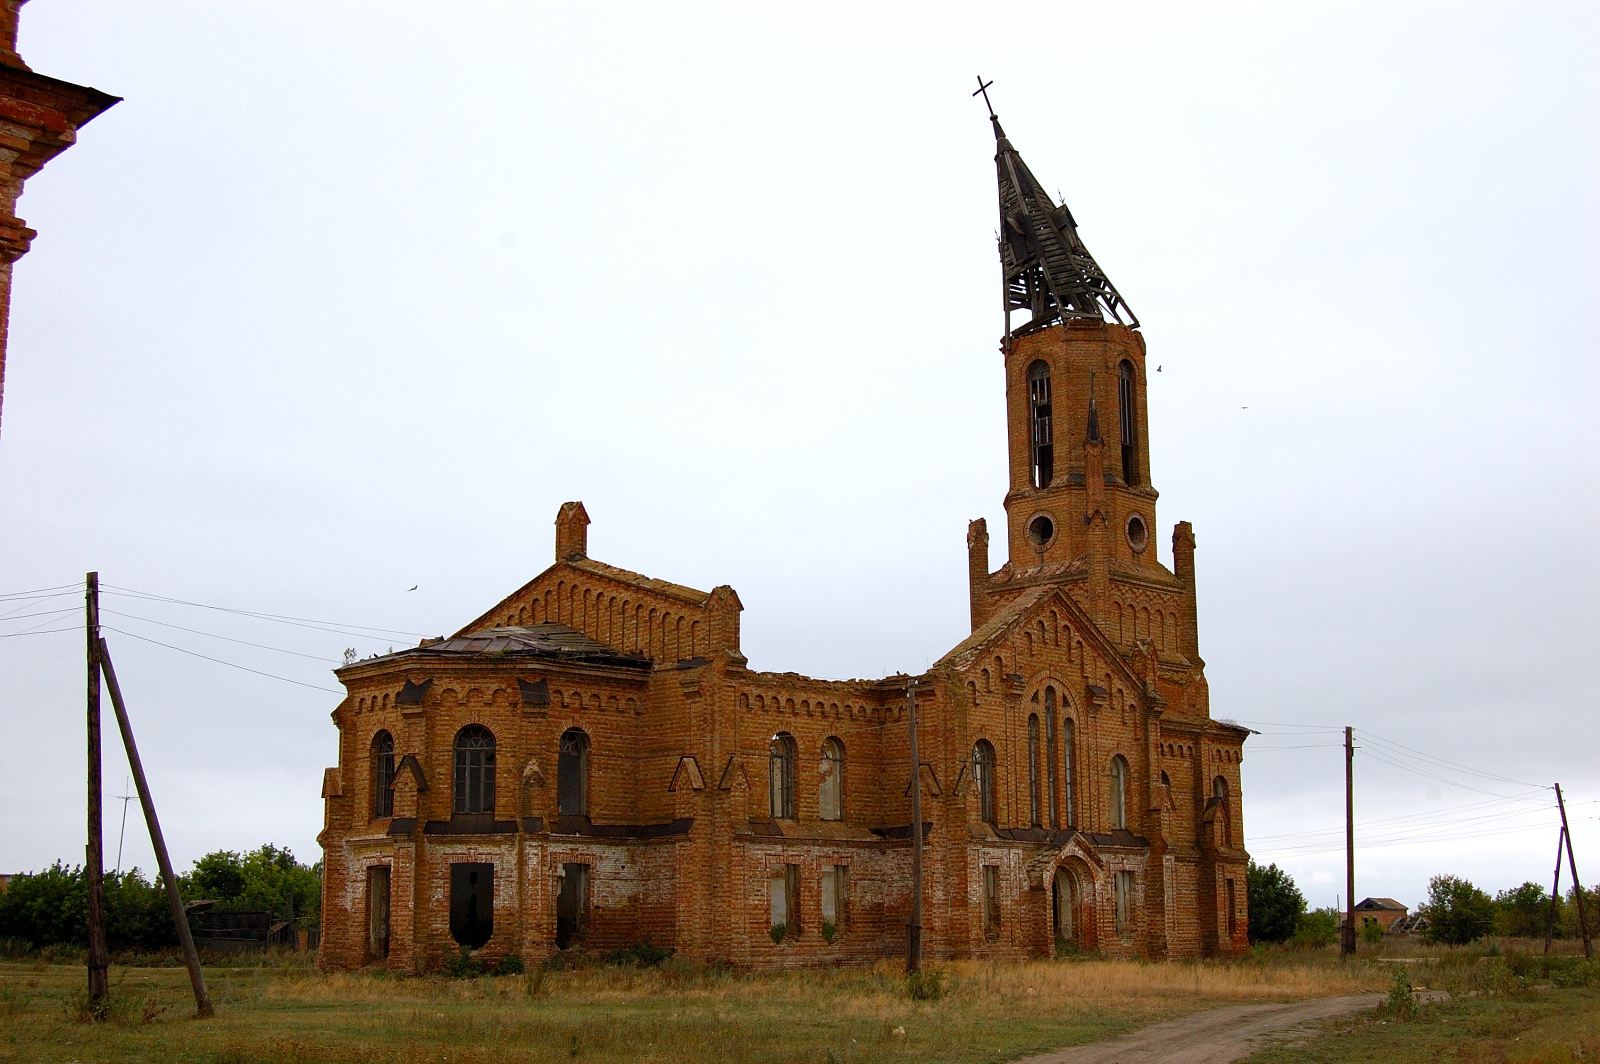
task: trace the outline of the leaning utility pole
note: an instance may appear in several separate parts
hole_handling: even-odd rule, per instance
[[[921,970],[921,960],[923,857],[923,842],[919,752],[918,747],[915,691],[915,678],[907,677],[907,699],[909,719],[909,747],[911,766],[913,873],[912,913],[908,923],[908,950],[906,970],[909,975]]]
[[[1559,782],[1555,787],[1565,838],[1570,871],[1577,902],[1580,928],[1586,959],[1593,960],[1593,947],[1586,916],[1584,895],[1577,872],[1572,844],[1572,838],[1565,811],[1563,798]]]
[[[1354,876],[1353,787],[1353,729],[1347,725],[1345,730],[1346,820],[1347,880],[1345,925],[1341,937],[1341,957],[1347,957],[1356,953],[1356,936],[1354,922]]]
[[[175,876],[136,745],[130,722],[106,643],[102,639],[98,645],[100,661],[151,838],[153,847],[190,977],[198,1014],[201,1018],[213,1016],[213,1011]]]
[[[1551,896],[1551,902],[1544,953],[1550,952],[1557,915],[1559,900],[1559,888],[1562,854],[1566,839],[1564,823],[1558,832],[1558,843]]]
[[[99,597],[98,572],[89,572],[86,577],[87,749],[87,825],[86,868],[88,936],[87,965],[89,1002],[96,1010],[103,1003],[108,991],[108,957],[104,917],[101,732],[100,726]]]

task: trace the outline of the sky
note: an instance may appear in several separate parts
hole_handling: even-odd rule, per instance
[[[966,635],[965,522],[1002,521],[1006,471],[992,132],[972,91],[980,72],[1012,140],[1041,182],[1067,199],[1089,248],[1139,316],[1150,353],[1149,428],[1162,560],[1176,520],[1195,523],[1201,643],[1215,716],[1250,723],[1242,802],[1250,851],[1289,870],[1315,906],[1343,892],[1343,726],[1356,729],[1357,894],[1422,901],[1432,874],[1462,874],[1491,892],[1551,876],[1557,834],[1550,784],[1566,789],[1581,874],[1600,879],[1600,738],[1597,376],[1599,11],[1582,3],[1035,4],[799,5],[263,2],[226,4],[37,0],[23,11],[19,50],[37,71],[125,97],[29,184],[17,211],[39,234],[15,273],[0,456],[0,690],[0,872],[83,855],[83,573],[100,572],[111,646],[175,863],[271,842],[316,859],[322,769],[335,761],[336,662],[452,631],[550,564],[557,506],[581,498],[591,516],[590,556],[694,587],[735,586],[751,667],[841,678],[921,670]],[[154,866],[135,806],[121,837],[125,763],[114,741],[106,752],[108,864]]]

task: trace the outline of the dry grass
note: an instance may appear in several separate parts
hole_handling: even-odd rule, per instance
[[[70,1001],[84,978],[82,968],[0,963],[0,1001],[9,1013],[0,1036],[0,1060],[152,1061],[161,1064],[245,1061],[263,1062],[437,1060],[475,1064],[588,1059],[598,1061],[1000,1061],[1113,1035],[1144,1024],[1225,1003],[1298,999],[1385,988],[1387,973],[1371,963],[1340,965],[1328,956],[1277,954],[1258,958],[1173,964],[1093,961],[1001,965],[963,961],[944,964],[944,995],[936,1001],[912,1001],[895,966],[748,976],[672,962],[660,969],[598,968],[471,980],[400,978],[374,973],[319,974],[296,965],[207,969],[218,1016],[210,1021],[194,1020],[183,971],[163,968],[113,969],[117,992],[127,1003],[112,1024],[72,1023]]]

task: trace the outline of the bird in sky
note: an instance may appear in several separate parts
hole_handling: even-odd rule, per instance
[[[419,585],[415,585],[410,589],[408,589],[408,592],[417,590]]]
[[[1157,370],[1158,374],[1160,371],[1161,373],[1163,368],[1162,365],[1158,365]]]

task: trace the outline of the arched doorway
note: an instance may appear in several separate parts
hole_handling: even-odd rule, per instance
[[[1075,931],[1074,915],[1077,899],[1076,883],[1065,868],[1058,867],[1054,874],[1052,888],[1052,899],[1054,942],[1055,949],[1059,952],[1064,945],[1076,946],[1077,942]]]

